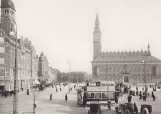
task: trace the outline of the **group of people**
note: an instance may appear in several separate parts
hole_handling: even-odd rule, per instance
[[[67,103],[68,98],[67,94],[65,94],[65,100]],[[51,92],[50,97],[50,99],[51,101],[53,96]]]
[[[65,94],[65,99],[66,103],[68,99],[68,96],[69,95]],[[52,100],[53,96],[52,92],[50,95],[50,100]],[[56,91],[57,93],[58,91],[58,89],[55,85]],[[60,87],[60,92],[62,89],[61,88],[61,84]],[[74,90],[76,86],[77,85],[74,85]],[[69,89],[72,90],[72,88]]]
[[[140,90],[139,97],[140,100],[143,99],[143,101],[146,101],[147,97],[147,93],[145,92],[143,92],[143,95],[141,91]],[[153,91],[152,90],[151,96],[153,99],[154,102],[156,98]]]
[[[14,93],[13,89],[12,91],[2,91],[2,96],[8,97],[6,96],[12,96]]]

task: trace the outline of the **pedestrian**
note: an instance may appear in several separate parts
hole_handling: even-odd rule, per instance
[[[142,98],[144,102],[145,100],[145,93],[143,91],[143,98]]]
[[[27,95],[29,95],[29,89],[27,89]]]
[[[57,88],[56,87],[56,92],[58,92]]]
[[[152,97],[152,99],[154,94],[152,90],[151,97]]]
[[[108,110],[111,110],[111,100],[109,98],[108,103]]]
[[[60,90],[61,92],[61,88],[60,86]]]
[[[153,95],[153,100],[154,102],[156,98],[154,94]]]
[[[134,104],[134,112],[137,114],[138,114],[138,106],[137,108],[135,101]]]
[[[83,105],[85,109],[86,103],[86,99],[84,95],[83,98]]]
[[[131,103],[132,96],[129,94],[128,99],[128,103]]]
[[[66,103],[68,98],[67,94],[66,93],[65,98]]]
[[[145,96],[144,101],[146,102],[147,97],[146,93],[145,95],[144,98]]]
[[[52,96],[53,96],[51,92],[50,96],[50,100],[52,100]]]
[[[142,99],[142,95],[141,90],[139,94],[139,99]]]
[[[115,103],[118,104],[118,97],[120,96],[116,96],[115,99]]]
[[[138,96],[138,89],[136,92],[136,96]]]

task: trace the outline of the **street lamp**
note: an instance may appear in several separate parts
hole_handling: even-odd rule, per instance
[[[14,91],[13,104],[13,114],[18,114],[18,81],[17,68],[17,25],[15,21],[13,21],[16,26],[16,32],[15,34],[12,30],[10,33],[11,36],[15,36],[15,70],[14,83]]]
[[[68,92],[70,92],[70,61],[68,61],[69,69],[69,81],[68,88]]]
[[[78,86],[78,77],[79,71],[77,74],[77,88]]]
[[[143,60],[142,61],[142,62],[144,66],[144,77],[145,89],[145,95],[147,95],[147,84],[146,71],[146,65],[145,67],[146,59],[146,55]]]

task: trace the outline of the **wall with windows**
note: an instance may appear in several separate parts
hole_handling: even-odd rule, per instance
[[[143,82],[147,81],[148,82],[152,82],[154,77],[159,76],[161,76],[161,72],[160,74],[161,69],[161,65],[156,62],[152,63],[148,63],[144,65],[145,64],[139,63],[125,63],[127,64],[121,63],[123,64],[115,63],[96,63],[92,65],[93,69],[93,76],[98,77],[99,77],[103,80],[118,81],[122,81],[124,76],[128,76],[131,82]],[[126,68],[123,67],[126,65]]]

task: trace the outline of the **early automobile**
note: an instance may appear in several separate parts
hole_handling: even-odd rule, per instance
[[[89,107],[88,114],[101,114],[101,110],[100,105],[98,102],[90,102]]]

